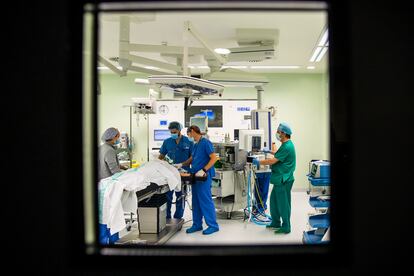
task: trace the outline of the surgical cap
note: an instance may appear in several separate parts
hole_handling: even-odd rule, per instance
[[[290,127],[287,123],[280,123],[277,130],[278,130],[287,134],[290,135],[292,134],[292,131]]]
[[[172,121],[174,122],[170,122],[168,129],[178,129],[176,130],[181,131],[182,128],[180,123],[176,121]]]
[[[108,128],[103,134],[101,138],[102,141],[106,141],[111,140],[120,132],[115,128],[111,127],[112,128]]]

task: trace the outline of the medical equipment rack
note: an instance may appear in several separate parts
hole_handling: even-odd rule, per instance
[[[330,193],[329,189],[330,185],[330,178],[313,178],[311,174],[311,167],[313,162],[320,161],[329,162],[328,160],[324,160],[314,159],[309,162],[309,171],[307,175],[309,181],[307,193],[309,195],[320,194],[324,195]]]
[[[309,188],[308,192],[309,196],[309,204],[318,212],[315,214],[310,214],[309,217],[308,224],[311,229],[303,232],[303,236],[302,240],[304,244],[324,244],[330,241],[324,241],[323,238],[327,232],[330,226],[330,219],[329,215],[330,199],[329,193],[327,193],[328,189],[324,189],[317,194],[311,192],[314,187],[329,187],[331,183],[330,178],[314,178],[310,173],[310,165],[309,168],[309,173],[307,176],[309,183]],[[318,160],[311,160],[310,164],[314,161]]]

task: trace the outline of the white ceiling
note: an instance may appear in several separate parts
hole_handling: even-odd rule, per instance
[[[130,43],[161,45],[166,42],[170,46],[183,46],[183,31],[184,21],[190,21],[212,48],[227,48],[238,47],[236,36],[236,28],[252,28],[279,29],[279,36],[275,58],[256,63],[243,62],[233,63],[226,65],[245,65],[250,66],[265,65],[288,66],[301,66],[297,69],[241,69],[247,72],[268,73],[282,72],[297,73],[318,73],[325,72],[327,68],[327,55],[319,62],[312,64],[309,60],[326,26],[327,18],[325,12],[316,11],[300,12],[280,12],[183,12],[129,13],[132,22],[130,28]],[[119,56],[119,15],[110,13],[100,15],[100,31],[99,44],[100,54],[107,58]],[[197,66],[207,64],[202,58],[200,62],[188,64],[196,67],[190,71],[194,73],[207,73],[210,69],[197,69]],[[135,53],[138,55],[155,59],[166,62],[159,54],[145,53]],[[190,35],[187,46],[201,47],[203,46]],[[306,66],[315,66],[315,70],[308,70]],[[147,19],[153,21],[145,21]]]

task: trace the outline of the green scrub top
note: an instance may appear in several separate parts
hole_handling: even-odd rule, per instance
[[[272,173],[270,181],[272,184],[279,185],[287,181],[294,181],[294,177],[293,174],[295,170],[296,166],[296,156],[294,144],[290,139],[284,143],[280,147],[275,154],[274,157],[278,159],[279,161],[271,166]]]

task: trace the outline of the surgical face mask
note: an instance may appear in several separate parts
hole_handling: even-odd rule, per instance
[[[194,138],[192,137],[188,137],[188,139],[192,142],[194,142]]]
[[[176,139],[179,137],[178,133],[172,133],[171,136],[171,138]]]
[[[120,140],[118,139],[117,139],[114,144],[116,145],[120,144]]]
[[[281,135],[278,133],[276,133],[276,139],[279,141],[281,141]]]

